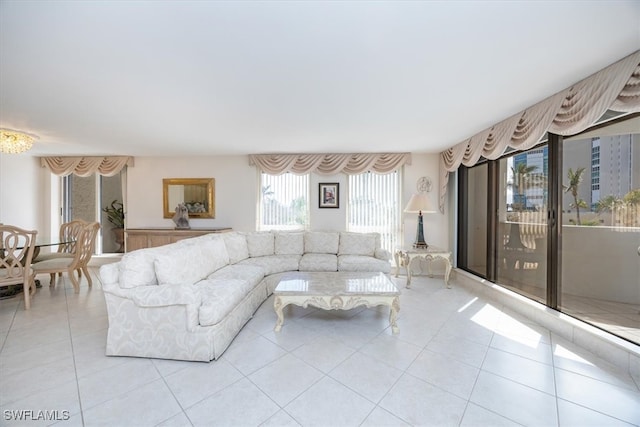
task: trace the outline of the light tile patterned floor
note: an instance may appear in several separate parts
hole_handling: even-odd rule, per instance
[[[446,290],[440,278],[415,277],[411,289],[404,289],[405,278],[394,279],[402,291],[399,319],[400,334],[392,335],[388,326],[388,308],[330,312],[289,306],[286,310],[284,327],[280,333],[272,332],[275,321],[271,298],[264,303],[218,362],[203,363],[103,356],[108,322],[100,281],[96,278],[91,291],[83,280],[80,293],[75,295],[67,278],[51,289],[46,285],[39,289],[30,311],[24,311],[21,298],[0,301],[0,425],[155,426],[265,425],[378,426],[430,425],[445,426],[499,426],[503,425],[576,426],[640,425],[640,388],[636,379],[524,318],[456,286]],[[19,414],[38,421],[18,422],[8,419]],[[70,419],[57,422],[43,419],[49,416],[64,418]]]

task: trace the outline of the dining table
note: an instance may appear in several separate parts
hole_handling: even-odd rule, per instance
[[[48,236],[40,236],[36,235],[36,241],[34,245],[34,252],[32,258],[33,261],[37,260],[37,256],[39,255],[41,248],[56,246],[71,243],[72,239],[65,239],[58,236],[54,237]],[[12,298],[23,292],[23,284],[11,285],[0,289],[0,300]],[[39,280],[37,278],[35,281],[36,288],[41,288],[42,286]],[[0,256],[4,256],[3,255],[0,249]]]

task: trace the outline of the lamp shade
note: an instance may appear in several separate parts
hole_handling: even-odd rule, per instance
[[[432,208],[427,193],[419,193],[417,194],[413,194],[410,199],[404,210],[405,213],[420,213],[418,212],[427,213],[431,213],[435,212]]]

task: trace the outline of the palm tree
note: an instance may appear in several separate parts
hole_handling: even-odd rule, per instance
[[[629,192],[625,195],[623,199],[626,204],[635,205],[636,205],[640,204],[640,189],[634,189]]]
[[[271,190],[271,185],[265,185],[267,186],[262,186],[262,195],[264,199],[269,199],[275,194],[274,191]]]
[[[596,205],[596,212],[599,214],[603,212],[611,212],[611,225],[614,226],[615,211],[620,207],[623,202],[619,197],[612,195],[611,195],[599,200]]]
[[[637,226],[640,221],[640,213],[638,208],[640,207],[640,189],[634,189],[629,192],[624,196],[623,201],[624,204],[627,208],[627,225],[632,226]]]
[[[582,175],[586,169],[584,167],[580,167],[574,172],[572,168],[569,168],[568,172],[568,176],[569,184],[563,187],[566,193],[571,193],[575,201],[569,206],[576,207],[577,223],[579,225],[581,225],[580,212],[580,208],[586,208],[587,206],[586,202],[582,199],[578,199],[578,195],[579,187],[583,179]]]

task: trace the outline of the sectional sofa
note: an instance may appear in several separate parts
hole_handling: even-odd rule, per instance
[[[109,323],[106,351],[107,355],[202,361],[217,360],[257,309],[273,292],[282,274],[293,271],[316,272],[378,272],[389,273],[391,254],[380,247],[380,236],[376,233],[365,233],[308,231],[304,232],[235,232],[206,235],[155,248],[142,249],[125,254],[120,262],[101,266],[100,275],[108,311]]]

